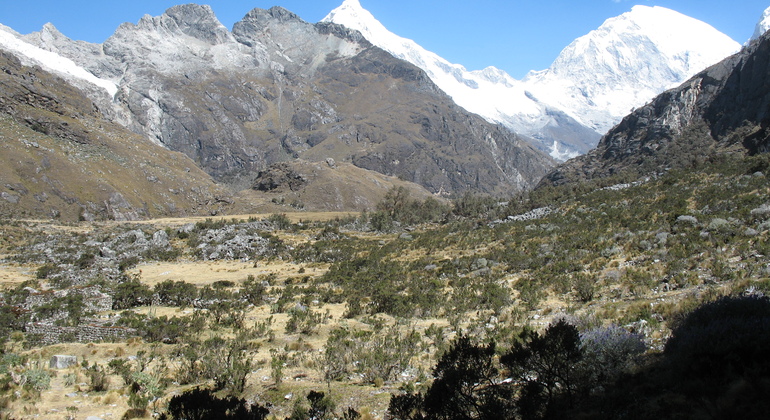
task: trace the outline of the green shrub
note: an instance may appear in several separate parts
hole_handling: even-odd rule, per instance
[[[325,318],[322,314],[306,307],[294,307],[289,312],[289,318],[286,324],[285,331],[290,334],[296,332],[307,335],[315,333]]]
[[[287,230],[291,229],[293,224],[288,217],[284,214],[271,214],[266,220],[274,225],[277,229],[282,230]]]
[[[39,267],[36,271],[35,277],[38,279],[47,279],[53,274],[59,272],[59,267],[54,264],[50,263],[46,263]]]
[[[199,293],[195,285],[181,281],[166,280],[155,285],[154,289],[154,293],[157,297],[160,304],[163,305],[184,307],[191,306]]]
[[[113,309],[119,310],[128,309],[139,306],[150,305],[152,298],[152,290],[147,286],[142,284],[138,276],[127,276],[115,287],[113,294]]]
[[[50,388],[51,377],[48,371],[41,369],[31,369],[24,372],[26,379],[25,387],[29,389],[41,392]]]
[[[583,355],[582,369],[584,369],[583,377],[581,386],[588,388],[597,385],[608,386],[623,374],[628,372],[635,359],[647,349],[642,335],[633,333],[614,325],[610,326],[591,329],[580,334],[580,344]]]

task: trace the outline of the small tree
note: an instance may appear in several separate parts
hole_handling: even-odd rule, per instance
[[[439,360],[433,371],[435,379],[425,396],[424,405],[429,418],[446,419],[477,419],[512,418],[510,402],[512,396],[510,387],[497,385],[498,371],[494,361],[495,344],[480,345],[473,343],[468,336],[461,336]],[[419,414],[413,414],[418,417],[410,417],[415,410],[407,406],[399,408],[401,415],[408,419],[420,419]],[[402,398],[401,402],[411,402]]]
[[[271,357],[271,375],[274,381],[277,387],[282,381],[283,377],[283,369],[285,364],[288,359],[287,354],[274,349],[270,349]]]
[[[138,275],[125,277],[115,288],[113,295],[113,309],[119,310],[124,309],[128,309],[139,306],[151,304],[152,296],[152,290],[147,286],[142,284]]]
[[[165,420],[238,420],[265,420],[269,413],[268,409],[257,404],[250,404],[246,400],[232,396],[221,398],[216,397],[211,390],[197,388],[173,397],[169,402],[167,412],[160,415],[160,419]]]
[[[540,418],[564,396],[568,406],[572,406],[578,383],[579,372],[578,363],[582,358],[578,329],[562,319],[550,325],[542,335],[526,330],[521,334],[521,342],[515,343],[511,350],[500,358],[501,363],[509,369],[513,377],[524,385],[518,400],[519,410],[523,418]]]
[[[409,199],[409,192],[403,185],[398,187],[392,187],[386,194],[381,202],[377,204],[377,210],[385,212],[389,216],[391,220],[400,220],[406,210]]]

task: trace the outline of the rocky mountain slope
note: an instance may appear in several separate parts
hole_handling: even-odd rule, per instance
[[[559,184],[605,177],[624,173],[633,176],[651,175],[668,169],[697,165],[719,152],[732,151],[751,154],[770,152],[770,62],[770,37],[766,34],[751,43],[740,52],[705,70],[678,87],[660,95],[647,105],[636,110],[604,136],[596,149],[562,165],[544,179],[543,184]]]
[[[22,65],[17,58],[0,50],[0,181],[0,217],[60,218],[67,221],[101,219],[128,220],[150,217],[216,213],[226,209],[231,201],[229,191],[218,186],[186,156],[159,146],[117,124],[104,120],[97,107],[79,90],[57,77],[39,68]]]
[[[531,73],[522,80],[517,80],[493,66],[480,71],[469,71],[426,50],[411,40],[402,38],[390,32],[356,0],[345,0],[341,6],[330,13],[323,21],[338,23],[360,31],[369,41],[425,70],[434,82],[460,105],[491,121],[503,124],[517,132],[534,138],[538,147],[549,152],[554,158],[563,159],[589,151],[604,133],[635,107],[641,106],[661,92],[686,80],[697,72],[735,52],[740,48],[739,44],[707,24],[662,7],[635,6],[630,12],[608,20],[599,28],[576,40],[562,51],[549,69]]]
[[[65,58],[99,79],[115,84],[116,94],[81,77],[77,81],[106,117],[174,151],[183,152],[216,180],[236,189],[249,188],[257,174],[275,163],[296,160],[322,163],[328,159],[418,183],[433,193],[473,191],[504,194],[532,187],[553,165],[552,160],[506,129],[495,126],[455,105],[421,70],[370,44],[357,32],[329,23],[309,24],[283,8],[254,9],[229,31],[218,21],[208,6],[188,5],[172,7],[163,16],[142,18],[137,24],[124,24],[102,45],[71,41],[50,26],[37,33],[19,37],[6,30],[14,39]]]

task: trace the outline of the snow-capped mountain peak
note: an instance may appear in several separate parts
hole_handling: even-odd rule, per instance
[[[544,106],[531,98],[522,84],[501,70],[491,67],[478,71],[471,72],[461,65],[451,63],[434,53],[426,50],[415,42],[392,33],[369,12],[362,7],[358,0],[345,0],[342,5],[328,14],[322,21],[336,23],[361,32],[366,39],[397,57],[412,63],[425,71],[434,82],[457,103],[469,111],[480,115],[491,122],[501,123],[522,134],[531,134],[532,122],[541,127],[549,124],[552,120]]]
[[[549,69],[531,72],[521,81],[494,67],[476,71],[468,71],[461,65],[451,63],[408,39],[402,38],[390,32],[356,0],[346,0],[322,20],[337,23],[360,31],[370,42],[423,69],[435,83],[461,106],[493,122],[501,123],[518,132],[533,137],[541,142],[540,147],[559,160],[586,152],[595,145],[600,136],[634,108],[642,105],[664,90],[679,84],[699,71],[739,50],[739,44],[705,23],[662,7],[635,6],[627,13],[607,20],[601,27],[576,40],[564,49]]]
[[[321,22],[330,22],[342,25],[357,30],[363,34],[366,39],[397,57],[405,60],[422,68],[433,78],[438,77],[448,69],[450,73],[456,73],[466,71],[464,67],[450,63],[437,55],[424,49],[413,40],[401,37],[391,32],[367,10],[363,8],[358,0],[345,0],[342,5],[329,13]],[[437,69],[443,69],[438,72],[434,72]]]
[[[603,134],[634,108],[642,105],[664,90],[676,86],[698,72],[741,49],[739,44],[707,24],[666,8],[636,5],[631,11],[607,20],[597,29],[574,41],[562,51],[548,70],[530,73],[525,80],[532,92],[544,102],[564,111],[583,124]]]

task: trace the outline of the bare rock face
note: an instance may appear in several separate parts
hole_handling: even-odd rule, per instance
[[[106,106],[103,93],[94,99],[103,115],[169,149],[183,153],[219,182],[236,189],[251,188],[257,175],[275,163],[296,160],[323,162],[329,159],[418,183],[432,192],[459,192],[470,191],[505,194],[533,187],[555,162],[518,136],[458,107],[430,81],[422,70],[371,45],[360,33],[332,23],[309,24],[283,8],[253,9],[229,31],[221,25],[208,6],[191,5],[175,6],[159,17],[144,16],[137,24],[123,24],[103,45],[80,44],[57,37],[34,36],[36,44],[66,56],[83,67],[119,84],[118,92]]]
[[[705,70],[675,89],[664,92],[647,105],[634,111],[602,138],[597,148],[588,154],[574,159],[558,167],[544,178],[541,184],[556,185],[626,173],[642,176],[656,173],[666,169],[686,167],[727,149],[742,151],[749,154],[770,152],[770,41],[770,37],[763,36],[746,47],[739,53]]]

